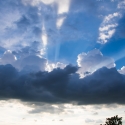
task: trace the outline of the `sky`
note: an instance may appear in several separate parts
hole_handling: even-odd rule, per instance
[[[68,124],[77,125],[95,125],[104,124],[107,117],[111,117],[117,115],[122,118],[123,124],[125,124],[125,46],[125,0],[48,0],[0,0],[0,112],[0,125],[49,125],[53,124],[58,125],[70,125]]]

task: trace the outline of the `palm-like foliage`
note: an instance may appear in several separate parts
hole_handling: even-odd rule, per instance
[[[115,116],[110,118],[108,118],[106,119],[106,123],[103,125],[122,125],[122,117],[118,117],[118,115]],[[101,123],[101,125],[102,125],[102,124]]]

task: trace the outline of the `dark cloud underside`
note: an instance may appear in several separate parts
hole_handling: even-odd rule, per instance
[[[78,104],[102,104],[113,103],[124,104],[125,102],[125,76],[118,73],[116,69],[114,68],[108,69],[104,67],[100,69],[97,70],[97,71],[90,75],[80,79],[78,74],[76,72],[78,68],[70,65],[68,65],[63,69],[57,68],[50,72],[41,72],[26,74],[27,73],[22,74],[22,72],[18,72],[15,68],[10,65],[0,65],[0,99],[19,99],[23,101],[36,102],[57,103],[71,103],[75,102]]]

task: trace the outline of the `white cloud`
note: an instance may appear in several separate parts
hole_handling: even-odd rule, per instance
[[[64,69],[66,65],[67,64],[60,63],[62,62],[58,62],[56,63],[47,63],[46,67],[46,71],[47,71],[51,72],[53,69],[58,68]]]
[[[70,0],[60,0],[62,1],[56,0],[58,4],[58,14],[65,13],[67,13],[69,10]]]
[[[58,14],[68,13],[70,4],[70,0],[60,0],[62,1],[56,0],[23,0],[21,1],[25,4],[30,4],[34,6],[36,6],[40,4],[41,2],[45,4],[51,4],[56,3],[57,7],[57,14],[60,15]],[[61,25],[62,25],[65,18],[65,17],[61,18],[57,18],[57,23],[56,21],[57,28],[61,27]]]
[[[108,40],[112,37],[115,32],[115,29],[110,30],[108,31],[107,29],[107,32],[103,33],[105,32],[102,32],[98,35],[100,35],[98,39],[100,41],[102,42],[100,43],[104,43],[108,42]]]
[[[66,65],[66,64],[60,62],[54,63],[48,63],[48,60],[47,59],[42,57],[38,55],[37,55],[30,53],[32,54],[25,53],[17,55],[21,57],[17,58],[12,52],[13,51],[8,50],[7,51],[6,50],[0,59],[0,65],[12,64],[10,65],[12,65],[19,70],[19,71],[24,70],[28,72],[33,72],[31,71],[35,72],[40,71],[45,71],[45,70],[50,72],[51,71],[56,68],[59,68],[64,69]]]
[[[56,64],[56,68],[59,68],[64,69],[66,65],[67,64],[60,63],[62,62],[57,62]]]
[[[57,14],[60,15],[64,13],[68,13],[70,4],[70,0],[60,0],[62,1],[57,1],[58,6],[58,10]],[[66,17],[67,16],[61,16],[63,17],[58,17],[57,20],[56,25],[58,29],[61,27]]]
[[[36,55],[25,55],[19,58],[17,58],[10,50],[6,50],[8,51],[5,51],[3,55],[0,59],[0,64],[3,65],[10,64],[12,65],[19,70],[24,70],[29,72],[36,71],[45,71],[45,69],[47,64],[47,60],[46,59]]]
[[[46,71],[52,72],[51,71],[55,68],[55,64],[53,63],[49,64],[48,63],[46,67]]]
[[[63,18],[58,18],[57,21],[56,26],[57,24],[57,28],[60,28],[62,26],[63,22],[66,17],[61,17]]]
[[[103,22],[106,23],[111,22],[111,18],[112,19],[119,16],[119,14],[120,13],[116,12],[112,14],[109,14],[109,15],[105,17]]]
[[[121,74],[124,74],[125,76],[125,66],[124,66],[119,70],[117,71]]]
[[[113,67],[115,66],[114,61],[112,58],[104,56],[103,55],[98,49],[95,49],[87,53],[82,53],[78,55],[78,57],[77,62],[79,67],[81,67],[78,72],[79,72],[79,73],[84,75],[85,72],[93,72],[98,69],[104,66],[108,67],[109,68]]]
[[[108,15],[104,17],[103,21],[100,26],[99,31],[99,36],[97,42],[103,44],[107,43],[114,34],[115,32],[115,30],[118,25],[118,21],[120,20],[124,13],[125,5],[125,0],[120,0],[122,1],[118,1],[118,2],[115,12],[111,14],[108,14]]]
[[[47,36],[46,31],[44,26],[43,24],[42,33],[43,31],[42,36],[43,45],[46,46],[47,44]]]
[[[99,28],[99,34],[98,41],[96,42],[103,44],[107,43],[110,38],[112,37],[115,32],[115,29],[118,25],[118,23],[117,23],[121,16],[121,14],[117,12],[116,12],[112,14],[110,14],[107,16],[105,16],[103,22],[102,22],[100,27]]]
[[[107,31],[112,28],[114,28],[118,26],[118,24],[110,24],[103,27],[101,27],[100,26],[99,31],[103,32],[101,31]]]

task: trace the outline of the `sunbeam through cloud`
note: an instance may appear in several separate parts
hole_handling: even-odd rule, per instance
[[[125,124],[125,58],[125,0],[47,0],[0,0],[0,112],[0,125],[52,125],[50,124],[59,125],[98,125],[104,123],[106,118],[118,115],[122,120],[123,124]]]

